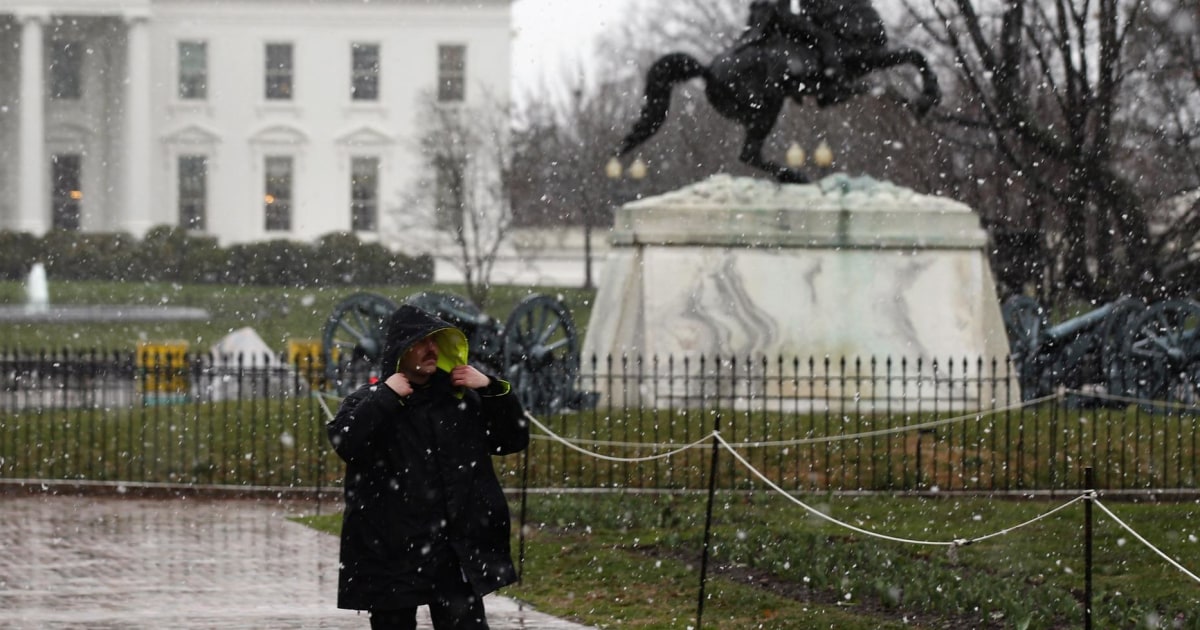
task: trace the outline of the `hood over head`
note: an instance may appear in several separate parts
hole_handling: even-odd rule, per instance
[[[414,306],[405,304],[400,306],[387,320],[384,348],[381,360],[380,371],[381,378],[385,379],[396,371],[397,363],[407,350],[420,340],[433,334],[438,347],[438,370],[448,372],[458,365],[466,365],[468,357],[468,343],[464,333],[441,319]]]

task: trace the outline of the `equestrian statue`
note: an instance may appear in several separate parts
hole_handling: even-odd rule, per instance
[[[788,98],[800,103],[805,96],[814,97],[819,107],[828,107],[863,93],[867,87],[857,80],[874,71],[909,64],[919,71],[923,85],[921,95],[911,104],[920,117],[941,99],[936,75],[921,52],[910,49],[889,49],[882,20],[868,0],[801,0],[800,13],[792,13],[790,0],[755,0],[751,5],[747,28],[731,48],[717,55],[707,67],[685,53],[670,53],[658,59],[647,72],[644,102],[640,117],[615,154],[623,157],[653,136],[666,120],[674,84],[699,77],[704,78],[706,98],[719,114],[742,125],[746,134],[739,158],[743,163],[771,174],[780,183],[807,183],[806,174],[762,157],[762,148]]]

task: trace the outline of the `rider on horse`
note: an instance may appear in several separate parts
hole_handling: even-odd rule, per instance
[[[798,48],[817,51],[821,65],[819,72],[836,83],[844,71],[843,63],[846,58],[885,49],[887,37],[881,17],[868,0],[801,0],[799,14],[791,11],[791,0],[754,0],[751,4],[747,29],[734,45],[736,51],[753,45],[767,43],[775,33],[791,45],[792,51],[787,55],[788,73],[794,77],[812,76],[818,73],[806,65],[811,59],[810,55],[798,54]],[[831,84],[829,97],[820,99],[824,105],[841,100]]]
[[[906,101],[919,117],[939,102],[938,76],[920,51],[907,48],[889,49],[881,18],[867,0],[801,0],[802,12],[793,14],[788,0],[753,0],[748,29],[731,48],[717,54],[707,66],[684,52],[673,52],[656,59],[647,71],[641,114],[614,152],[617,157],[626,155],[654,136],[667,119],[673,85],[701,77],[705,83],[705,96],[718,114],[741,125],[746,133],[738,160],[773,176],[779,182],[800,183],[809,181],[804,173],[763,156],[763,147],[787,101],[797,101],[812,96],[822,108],[848,99],[868,89],[859,79],[879,70],[906,65],[914,67],[920,74],[923,89],[915,100]]]

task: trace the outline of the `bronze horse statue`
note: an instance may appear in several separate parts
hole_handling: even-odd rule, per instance
[[[707,67],[685,53],[670,53],[658,59],[647,72],[644,102],[639,119],[615,153],[623,157],[653,136],[665,122],[674,84],[699,77],[704,79],[707,100],[719,114],[745,128],[745,138],[739,157],[743,163],[771,174],[780,183],[807,183],[806,174],[762,157],[763,146],[788,98],[800,102],[805,96],[814,96],[819,107],[826,107],[863,93],[865,87],[856,81],[874,71],[909,64],[918,70],[923,84],[920,96],[911,104],[920,117],[941,99],[936,75],[921,52],[910,49],[887,49],[881,22],[867,0],[805,0],[802,14],[784,13],[789,0],[780,0],[778,7],[765,0],[758,0],[751,5],[750,27],[733,47],[717,55]],[[790,33],[779,26],[782,17],[801,21]],[[854,36],[855,27],[868,35]],[[845,9],[859,9],[859,15]]]

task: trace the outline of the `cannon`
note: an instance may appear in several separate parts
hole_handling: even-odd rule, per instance
[[[1141,399],[1174,401],[1189,404],[1200,403],[1200,304],[1190,300],[1171,300],[1154,304],[1128,323],[1121,353],[1126,362],[1123,374],[1124,395]]]
[[[469,341],[471,358],[509,382],[525,407],[533,413],[546,414],[568,409],[586,408],[595,404],[596,393],[577,390],[577,382],[580,368],[579,339],[570,311],[560,299],[535,293],[520,301],[506,320],[502,322],[488,315],[467,298],[449,293],[423,291],[402,301],[434,314],[463,331]],[[357,293],[337,304],[327,319],[322,335],[321,354],[326,386],[343,395],[372,376],[378,376],[377,364],[383,350],[385,321],[399,305],[386,297],[370,293]]]
[[[1023,399],[1028,400],[1048,395],[1060,388],[1073,389],[1094,388],[1115,396],[1149,400],[1198,401],[1200,375],[1200,304],[1189,300],[1169,300],[1148,305],[1139,299],[1123,298],[1058,324],[1050,325],[1046,312],[1035,300],[1026,296],[1015,296],[1004,303],[1002,313],[1009,340],[1011,358],[1020,378]]]

